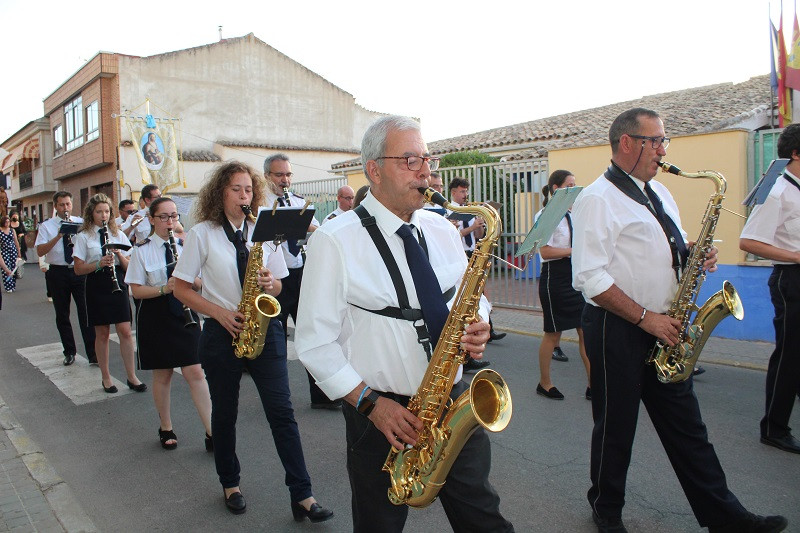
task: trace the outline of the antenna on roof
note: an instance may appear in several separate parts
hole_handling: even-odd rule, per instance
[[[219,37],[220,41],[223,40],[222,33],[222,25],[219,25],[218,28],[219,33]]]

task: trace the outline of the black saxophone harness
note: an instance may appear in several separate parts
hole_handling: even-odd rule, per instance
[[[426,353],[427,359],[431,360],[431,339],[423,317],[421,309],[414,309],[410,306],[406,289],[398,266],[390,250],[386,241],[376,223],[375,217],[370,215],[364,205],[359,205],[354,210],[361,220],[362,225],[367,231],[374,243],[386,266],[397,295],[399,307],[388,306],[378,310],[368,309],[352,303],[349,304],[368,312],[391,318],[412,322],[417,334],[418,343],[422,345]],[[442,295],[445,302],[450,301],[457,287],[453,286]],[[427,257],[428,251],[424,235],[417,230],[421,247],[422,247]]]

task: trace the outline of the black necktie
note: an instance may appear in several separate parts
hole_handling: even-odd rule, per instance
[[[569,230],[570,238],[570,249],[573,245],[573,227],[571,219],[569,212],[565,212],[565,218],[566,218]]]
[[[64,258],[67,265],[73,264],[73,244],[71,240],[70,235],[66,234],[62,236],[62,241],[64,253]]]
[[[297,256],[300,252],[301,247],[298,244],[298,239],[287,239],[287,243],[289,251],[293,256]],[[286,200],[282,197],[277,197],[281,207],[289,206],[291,205],[288,200]]]
[[[169,242],[164,242],[165,250],[165,256],[167,280],[172,276],[175,266],[175,259],[171,248]],[[171,293],[167,295],[168,299],[170,312],[176,316],[181,317],[183,316],[183,304]]]
[[[464,236],[464,240],[467,246],[467,247],[471,247],[473,242],[473,241],[472,232],[468,233]],[[470,227],[466,225],[465,221],[463,224],[465,228]]]
[[[448,310],[442,297],[439,283],[424,251],[412,233],[413,225],[404,224],[395,232],[403,239],[407,260],[422,313],[431,339],[431,343],[435,346],[438,340],[448,315]]]
[[[234,235],[233,243],[237,253],[236,257],[237,263],[237,268],[241,285],[243,286],[245,277],[249,252],[246,247],[242,231],[237,229]]]
[[[680,280],[680,273],[688,257],[688,250],[679,229],[673,220],[665,213],[662,202],[648,182],[646,182],[644,189],[664,230],[671,248],[673,256],[673,267],[676,273],[676,277]]]

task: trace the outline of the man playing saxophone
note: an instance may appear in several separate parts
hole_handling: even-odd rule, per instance
[[[680,322],[664,314],[671,306],[688,251],[676,203],[665,186],[653,180],[669,141],[657,112],[637,107],[618,115],[608,131],[613,156],[609,169],[581,193],[574,205],[573,285],[587,300],[582,319],[586,348],[591,364],[592,407],[594,422],[591,446],[591,486],[587,495],[598,531],[626,532],[621,518],[625,497],[625,481],[630,461],[640,401],[644,404],[699,523],[710,531],[763,532],[782,531],[788,524],[783,516],[762,517],[748,512],[727,487],[724,473],[708,437],[693,390],[693,379],[667,384],[659,382],[654,365],[645,364],[657,339],[671,346],[677,342]],[[703,266],[709,273],[716,270],[717,250],[712,247]]]
[[[416,393],[427,367],[432,343],[435,347],[435,327],[446,319],[450,288],[457,287],[468,265],[459,234],[447,219],[422,209],[426,201],[417,188],[426,187],[430,174],[438,165],[438,159],[430,157],[417,122],[405,117],[389,116],[380,118],[367,129],[362,142],[362,159],[371,190],[358,209],[342,214],[318,229],[311,238],[299,305],[296,344],[298,356],[329,398],[343,398],[354,531],[402,531],[409,507],[392,505],[387,495],[391,477],[381,469],[392,446],[400,451],[407,444],[415,444],[424,425],[406,407],[410,396]],[[499,513],[499,498],[488,480],[491,458],[489,439],[483,429],[478,429],[467,441],[451,469],[439,496],[454,531],[513,531],[513,526]],[[489,336],[489,324],[482,320],[466,326],[461,346],[480,360]],[[458,396],[466,387],[458,370],[450,398]],[[420,311],[423,319],[411,320]]]

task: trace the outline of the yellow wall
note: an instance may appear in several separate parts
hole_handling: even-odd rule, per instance
[[[359,188],[365,185],[369,185],[365,174],[359,167],[357,170],[350,170],[346,169],[344,173],[347,179],[347,183],[354,191],[358,191]]]
[[[665,160],[690,173],[706,170],[713,170],[724,174],[728,184],[725,201],[722,206],[741,215],[746,213],[741,203],[748,191],[747,160],[747,146],[748,132],[744,130],[732,130],[723,132],[676,137],[672,138]],[[711,180],[701,179],[695,180],[669,174],[659,173],[656,179],[667,186],[679,206],[683,227],[692,241],[700,234],[700,224],[710,196],[715,191]],[[611,154],[609,145],[556,150],[549,151],[549,168],[551,172],[557,169],[567,169],[574,173],[578,185],[587,186],[603,173],[609,164]],[[723,240],[717,245],[720,250],[719,259],[722,264],[735,264],[744,261],[744,253],[738,249],[739,236],[744,226],[744,219],[723,211],[713,238]]]

